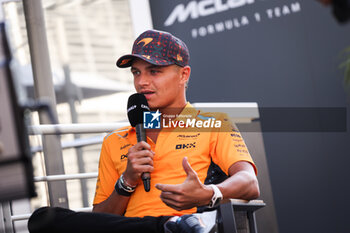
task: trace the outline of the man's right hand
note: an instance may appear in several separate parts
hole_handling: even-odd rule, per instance
[[[151,150],[151,146],[147,143],[143,141],[142,141],[131,147],[128,151],[128,158],[127,167],[124,173],[124,179],[128,185],[135,186],[139,183],[139,181],[141,178],[142,173],[147,172],[151,172],[154,170],[153,165],[153,158],[155,153]]]

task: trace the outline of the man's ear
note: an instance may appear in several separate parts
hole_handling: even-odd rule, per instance
[[[182,68],[181,71],[180,77],[181,83],[185,84],[189,79],[191,71],[191,70],[190,66],[186,66]]]

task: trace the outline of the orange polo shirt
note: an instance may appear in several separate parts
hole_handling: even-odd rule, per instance
[[[185,128],[173,127],[161,130],[158,136],[156,145],[150,138],[146,139],[155,153],[154,158],[154,170],[151,174],[151,190],[145,193],[141,178],[135,191],[131,196],[124,216],[134,217],[190,214],[196,212],[196,208],[180,211],[175,210],[165,205],[160,198],[160,190],[155,188],[155,184],[159,183],[166,184],[178,184],[183,183],[186,178],[186,174],[182,166],[183,157],[187,157],[192,168],[196,171],[201,182],[204,183],[211,160],[218,165],[227,174],[230,166],[238,161],[249,161],[257,171],[248,150],[240,134],[231,124],[226,114],[220,113],[204,113],[194,108],[188,103],[180,115],[183,116],[190,116],[199,121],[204,121],[210,118],[223,122],[219,130]],[[99,166],[99,173],[96,188],[95,198],[93,204],[97,204],[107,199],[113,191],[116,181],[125,170],[127,165],[127,153],[129,148],[137,143],[135,129],[131,127],[125,127],[112,132],[106,136],[103,142],[101,152]]]

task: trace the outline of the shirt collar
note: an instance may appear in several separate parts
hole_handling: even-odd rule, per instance
[[[191,105],[188,101],[186,105],[184,108],[181,112],[175,119],[176,121],[181,120],[186,120],[188,118],[195,118],[199,113],[199,111],[194,108],[193,105]]]

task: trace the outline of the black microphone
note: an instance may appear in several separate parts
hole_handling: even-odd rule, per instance
[[[143,125],[143,116],[145,111],[150,111],[147,100],[143,94],[136,93],[132,95],[131,95],[128,100],[127,111],[128,118],[131,125],[131,126],[135,127],[137,136],[137,142],[144,141],[146,142],[146,132]],[[144,172],[141,177],[142,177],[143,182],[145,191],[148,192],[150,191],[150,173],[148,172]]]

